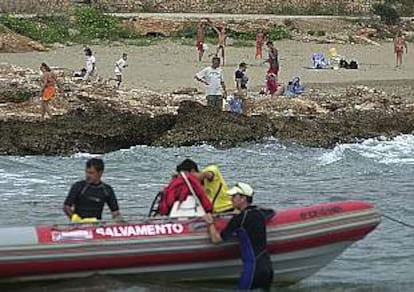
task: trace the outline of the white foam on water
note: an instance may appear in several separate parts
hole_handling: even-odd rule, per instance
[[[71,158],[78,158],[76,159],[83,158],[99,158],[103,156],[102,154],[98,154],[84,153],[78,152],[80,153],[76,153],[71,156]]]
[[[377,163],[388,164],[414,164],[414,135],[401,135],[391,139],[386,139],[382,137],[373,139],[367,139],[361,143],[351,144],[339,144],[333,149],[325,153],[320,157],[318,158],[321,165],[327,165],[335,163],[345,158],[347,153],[352,152],[357,154],[365,158],[371,159]]]

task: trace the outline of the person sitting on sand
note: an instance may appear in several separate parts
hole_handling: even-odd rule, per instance
[[[57,77],[56,75],[50,68],[46,63],[42,63],[40,67],[40,69],[43,75],[42,76],[42,87],[40,92],[41,104],[41,115],[42,119],[45,119],[45,114],[48,114],[49,117],[53,116],[51,115],[49,108],[49,103],[55,98],[56,94]]]
[[[115,64],[115,68],[114,70],[115,74],[115,78],[110,78],[109,81],[113,80],[117,82],[117,88],[119,88],[122,82],[123,78],[123,70],[128,67],[127,61],[128,57],[129,56],[125,53],[123,53],[121,59],[119,59]]]
[[[266,93],[271,95],[272,97],[276,96],[280,96],[283,95],[284,91],[285,90],[283,85],[279,84],[278,80],[277,75],[273,73],[269,73],[266,77]]]
[[[397,68],[402,66],[402,60],[404,52],[404,47],[407,54],[408,52],[408,45],[404,38],[403,37],[401,32],[400,30],[397,34],[396,38],[394,40],[394,52],[396,56],[396,66]]]
[[[216,56],[218,57],[221,50],[221,55],[223,67],[225,63],[225,49],[227,41],[227,35],[225,25],[217,27],[213,25],[213,24],[209,19],[209,22],[208,22],[214,31],[217,33],[218,37],[218,42],[217,49],[215,55]]]

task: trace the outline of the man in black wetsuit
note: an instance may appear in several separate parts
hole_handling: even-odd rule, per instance
[[[251,205],[254,193],[252,188],[247,184],[243,183],[239,183],[227,192],[231,196],[234,208],[242,211],[233,217],[222,232],[218,232],[214,224],[214,219],[210,214],[206,214],[204,218],[208,225],[208,231],[213,243],[217,243],[228,240],[234,237],[238,237],[243,265],[243,271],[238,285],[238,289],[243,290],[258,289],[269,290],[273,279],[273,269],[267,249],[266,221],[274,216],[274,211],[261,209],[255,206]]]
[[[63,211],[73,222],[75,217],[82,219],[85,218],[95,218],[98,220],[102,220],[102,213],[105,203],[108,205],[112,213],[112,218],[119,220],[121,219],[117,199],[111,186],[102,182],[101,179],[104,169],[104,163],[101,159],[93,158],[86,162],[86,168],[85,172],[86,176],[85,180],[77,182],[72,186],[68,195],[64,203]]]

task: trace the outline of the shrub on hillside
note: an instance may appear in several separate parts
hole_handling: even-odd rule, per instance
[[[378,15],[385,24],[390,25],[394,25],[399,23],[400,21],[400,16],[397,10],[393,4],[393,1],[387,0],[383,3],[373,4],[373,10],[374,14]]]
[[[268,38],[273,41],[276,40],[286,39],[291,37],[290,33],[284,26],[280,26],[276,25],[269,29],[269,30],[267,34]]]
[[[112,16],[104,14],[103,12],[95,8],[90,7],[86,8],[80,8],[75,10],[74,14],[76,21],[76,27],[84,38],[97,39],[112,39],[116,36],[119,25],[119,20]]]

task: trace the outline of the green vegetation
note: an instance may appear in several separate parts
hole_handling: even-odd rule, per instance
[[[394,4],[396,2],[393,0],[386,0],[386,1],[382,3],[378,3],[373,5],[373,13],[381,17],[381,19],[385,24],[390,25],[394,25],[399,23],[400,21],[400,16]]]
[[[386,0],[379,3],[373,4],[373,13],[381,17],[381,19],[385,24],[392,25],[398,24],[400,21],[400,17],[405,16],[412,16],[414,13],[414,0]]]
[[[75,20],[74,27],[79,30],[80,34],[83,37],[87,39],[116,39],[119,27],[119,20],[115,17],[106,15],[100,11],[94,8],[86,8],[78,8],[74,10],[74,14]]]
[[[73,10],[66,16],[62,15],[58,16],[39,17],[28,19],[20,18],[12,16],[4,16],[0,18],[0,24],[18,33],[44,43],[66,42],[68,41],[82,43],[89,43],[97,39],[113,41],[117,40],[142,39],[137,33],[121,25],[121,21],[117,18],[105,14],[101,11],[95,8],[85,7],[87,8],[78,8]]]
[[[269,39],[273,41],[276,40],[286,39],[291,37],[290,32],[283,26],[279,26],[275,25],[269,30],[267,34],[268,38]]]
[[[11,16],[4,16],[0,18],[0,27],[3,25],[11,30],[35,40],[47,44],[59,42],[61,43],[70,42],[89,44],[100,43],[104,41],[120,41],[129,45],[144,46],[150,45],[160,40],[160,37],[154,36],[142,36],[133,30],[126,27],[122,24],[121,20],[113,16],[105,14],[100,10],[90,7],[74,8],[66,15],[38,17],[28,19]],[[195,22],[193,25],[185,27],[171,36],[183,44],[187,44],[194,46],[197,33],[197,27]],[[229,29],[228,36],[234,39],[233,46],[241,47],[255,45],[251,42],[255,40],[255,32],[242,32]],[[266,32],[270,40],[277,40],[290,38],[290,31],[284,26],[275,25]],[[216,43],[217,39],[217,33],[212,29],[206,29],[206,41],[209,43]]]
[[[228,36],[234,39],[232,46],[237,47],[249,47],[254,46],[253,42],[256,38],[256,32],[253,31],[245,32],[236,31],[231,29],[227,29]],[[180,44],[194,46],[197,33],[196,23],[192,26],[185,27],[174,35],[174,40],[178,41]],[[284,26],[280,25],[275,25],[265,32],[270,40],[276,40],[287,39],[291,37],[290,31]],[[208,29],[206,32],[206,43],[217,43],[217,37],[216,33],[212,30]]]
[[[232,46],[235,47],[255,47],[255,42],[250,40],[248,40],[236,39],[235,41],[234,39]]]

